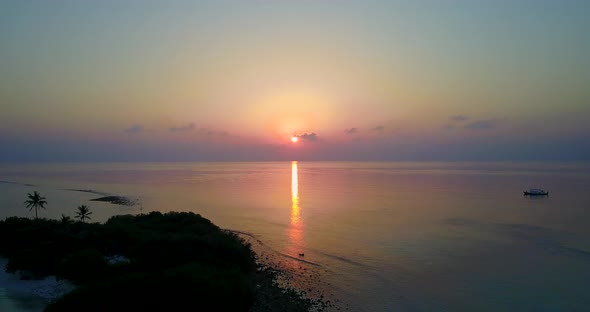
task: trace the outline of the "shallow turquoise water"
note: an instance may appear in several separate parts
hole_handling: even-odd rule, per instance
[[[92,221],[103,221],[113,214],[179,210],[200,213],[222,227],[250,233],[278,253],[295,257],[304,252],[306,261],[312,263],[327,297],[338,302],[340,308],[356,311],[494,311],[502,310],[567,311],[586,311],[590,303],[590,290],[586,287],[590,280],[590,230],[587,210],[590,205],[590,165],[569,163],[473,163],[252,162],[238,163],[0,165],[0,180],[15,183],[0,183],[0,216],[31,216],[22,203],[27,192],[37,190],[49,199],[47,209],[39,212],[42,217],[57,218],[62,214],[73,216],[76,206],[87,203],[94,212]],[[106,203],[88,202],[95,194],[69,191],[65,189],[91,189],[140,199],[141,205],[133,207],[118,207]],[[522,190],[536,187],[550,191],[549,197],[528,198],[522,195]],[[300,267],[302,262],[284,261]]]

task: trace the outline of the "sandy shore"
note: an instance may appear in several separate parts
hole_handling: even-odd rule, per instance
[[[5,301],[26,301],[31,300],[48,303],[53,300],[73,290],[75,286],[66,280],[57,280],[55,276],[49,276],[40,280],[21,280],[18,274],[11,274],[4,271],[8,260],[4,258],[0,258],[0,289],[4,295],[0,296],[0,300]],[[4,307],[10,305],[17,305],[19,302],[0,302],[0,307]],[[33,306],[30,310],[26,308],[27,312],[36,310]],[[5,294],[18,294],[18,296],[9,296]]]

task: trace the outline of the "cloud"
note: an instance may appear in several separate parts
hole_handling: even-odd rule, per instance
[[[169,130],[173,132],[182,131],[191,131],[195,130],[195,124],[193,123],[191,123],[185,126],[175,127],[173,127],[169,128]]]
[[[447,130],[452,130],[456,127],[455,126],[451,124],[446,124],[448,125],[444,125],[442,128],[442,129]]]
[[[354,134],[358,132],[358,128],[354,127],[352,128],[348,128],[344,130],[345,134]]]
[[[470,123],[464,126],[465,129],[476,130],[488,130],[493,129],[497,127],[497,120],[495,119],[489,119],[487,120],[481,120]]]
[[[139,133],[143,131],[143,126],[139,124],[135,124],[130,127],[124,130],[124,131],[128,133],[132,133],[134,134]]]
[[[212,136],[216,135],[225,136],[229,134],[225,131],[217,131],[211,130],[208,128],[199,128],[198,131],[199,134],[203,135]]]
[[[301,135],[296,135],[296,137],[298,137],[305,141],[316,141],[318,137],[317,138],[317,134],[312,132],[313,133],[305,133]]]
[[[451,115],[453,116],[449,116],[449,120],[453,121],[454,122],[461,122],[471,119],[467,116],[463,115]]]
[[[377,126],[371,129],[371,131],[377,131],[379,132],[384,130],[385,128],[384,126],[380,125],[378,126]]]

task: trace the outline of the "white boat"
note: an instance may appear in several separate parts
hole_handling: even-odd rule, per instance
[[[541,189],[530,189],[527,191],[523,191],[524,195],[527,196],[547,196],[548,194],[548,192]]]

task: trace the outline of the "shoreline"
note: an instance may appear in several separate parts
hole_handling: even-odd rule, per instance
[[[20,279],[20,271],[14,274],[6,272],[5,269],[8,259],[0,256],[0,266],[2,269],[0,273],[0,288],[11,291],[30,294],[49,301],[54,300],[75,289],[75,285],[64,279],[60,279],[58,280],[56,276],[48,276],[42,279]]]
[[[255,303],[251,308],[250,312],[259,312],[280,309],[284,310],[284,306],[293,305],[287,311],[322,311],[335,305],[325,302],[319,292],[308,292],[304,289],[299,289],[287,281],[292,273],[287,268],[281,267],[276,263],[264,260],[262,255],[256,252],[258,267],[254,274],[254,278],[258,291]],[[0,300],[0,307],[11,306],[22,306],[11,310],[18,311],[42,311],[52,302],[76,289],[76,285],[65,279],[59,279],[55,276],[48,276],[42,279],[21,279],[22,274],[19,270],[15,274],[6,272],[5,267],[9,260],[0,256],[0,266],[2,270],[0,274],[0,299],[4,299],[4,302]]]
[[[313,266],[306,261],[302,261],[276,252],[262,242],[254,247],[251,240],[258,240],[253,236],[239,236],[232,231],[220,229],[208,220],[192,213],[166,213],[153,212],[146,215],[133,215],[118,216],[104,224],[76,223],[63,223],[48,219],[33,220],[18,217],[3,222],[3,234],[9,234],[14,230],[25,229],[24,234],[13,238],[10,244],[5,246],[7,254],[0,258],[0,311],[42,311],[47,308],[58,311],[75,307],[77,303],[99,295],[105,307],[115,304],[122,293],[132,285],[138,286],[126,302],[130,307],[138,303],[130,298],[148,295],[166,305],[183,294],[186,289],[198,291],[204,283],[210,283],[218,288],[208,290],[207,298],[215,298],[224,294],[241,296],[239,305],[228,303],[241,311],[272,311],[276,310],[297,312],[312,311],[325,311],[330,305],[326,304],[321,293],[308,292],[293,278],[296,274],[281,264],[281,260],[296,261],[302,265]],[[36,256],[27,261],[20,257],[13,263],[13,258],[18,249],[30,248],[40,256],[43,252],[43,242],[38,240],[28,247],[30,234],[38,234],[39,228],[46,232],[44,239],[51,243],[58,243],[64,238],[75,239],[64,246],[75,246],[82,242],[90,242],[90,246],[84,250],[71,249],[44,260]],[[121,266],[112,266],[111,259],[103,255],[104,259],[98,260],[101,254],[98,250],[105,246],[113,250],[138,250],[133,248],[142,248],[140,253],[135,252],[131,261]],[[145,240],[158,244],[170,239],[175,240],[175,247],[169,247],[165,257],[155,254],[153,244],[144,244]],[[107,280],[113,287],[100,284],[105,275],[97,276],[87,270],[79,271],[79,266],[95,266],[105,274],[113,275]],[[116,234],[133,233],[123,247],[109,242],[109,236]],[[52,263],[67,263],[68,269],[59,274],[60,278],[44,273],[57,274],[55,264],[47,269],[40,261]],[[264,248],[273,251],[278,261],[267,261],[269,253],[262,252]],[[89,231],[105,239],[87,241]],[[89,291],[89,285],[96,282],[105,289]],[[32,280],[33,274],[26,273],[30,269],[45,278]],[[179,229],[179,233],[171,233],[167,230],[173,225]],[[21,308],[27,303],[37,302],[34,308]],[[220,281],[229,285],[238,285],[227,288],[217,286]],[[203,249],[211,255],[205,259],[200,256]],[[141,281],[133,271],[137,269],[142,270]],[[215,262],[204,262],[210,257],[221,257]],[[11,270],[18,269],[13,273],[5,272],[9,262]],[[182,251],[191,249],[188,259]],[[308,283],[314,280],[310,276],[304,278]],[[233,271],[236,264],[241,271]],[[218,247],[207,247],[213,242]],[[176,301],[170,307],[179,306]],[[227,258],[228,254],[239,256]],[[207,272],[217,272],[214,276]],[[55,237],[52,233],[61,233]]]
[[[10,306],[25,306],[24,311],[39,311],[39,308],[47,306],[50,302],[70,292],[75,289],[75,285],[64,279],[59,280],[54,276],[48,276],[42,279],[37,280],[33,279],[21,279],[19,271],[14,274],[6,272],[5,270],[8,259],[0,256],[0,289],[3,293],[2,298],[4,302],[0,302],[0,307],[8,308]],[[21,311],[20,308],[14,311]]]
[[[319,264],[282,253],[267,245],[251,233],[225,229],[237,235],[250,245],[255,254],[258,267],[258,274],[265,275],[265,280],[269,282],[268,289],[261,294],[259,306],[254,306],[251,312],[273,311],[277,310],[284,311],[346,311],[347,309],[342,302],[334,298],[330,290],[330,285],[322,281],[321,274],[325,269]],[[284,305],[292,302],[300,302],[302,306],[285,310]],[[281,292],[283,294],[272,296],[277,292]],[[276,296],[280,298],[277,302]]]

